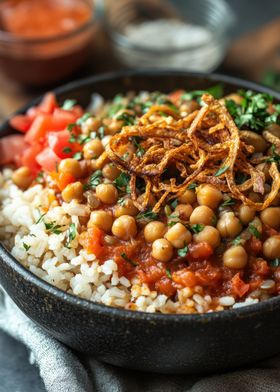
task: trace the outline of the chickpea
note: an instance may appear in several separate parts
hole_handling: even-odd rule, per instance
[[[59,164],[59,165],[58,169],[60,173],[68,173],[70,174],[77,179],[81,177],[82,177],[82,170],[79,162],[76,160],[72,158],[66,158],[68,159],[63,159]]]
[[[237,236],[242,230],[242,225],[239,219],[235,216],[233,212],[226,212],[228,213],[224,213],[218,221],[217,224],[217,228],[223,238],[233,238]]]
[[[178,204],[175,209],[175,213],[178,213],[181,220],[187,221],[192,213],[193,211],[193,209],[191,205],[189,204]]]
[[[108,133],[111,135],[113,135],[120,131],[123,125],[123,120],[112,119],[111,118],[109,123],[108,121]]]
[[[214,213],[212,209],[207,206],[197,206],[193,211],[190,217],[190,223],[193,224],[213,225],[215,225],[215,222],[216,218]]]
[[[126,200],[125,198],[122,204],[123,205],[120,205],[116,206],[114,212],[114,216],[117,218],[123,215],[137,216],[135,215],[137,215],[139,211],[136,207],[131,199],[127,198]]]
[[[267,225],[275,229],[278,229],[280,226],[280,207],[270,207],[261,211],[260,217],[262,222]]]
[[[70,203],[73,199],[80,201],[83,199],[83,186],[81,182],[77,182],[69,184],[64,188],[64,189],[61,194],[62,198],[65,202]]]
[[[242,223],[246,225],[252,221],[255,218],[256,212],[253,208],[245,205],[240,205],[238,209],[238,214],[240,219]]]
[[[247,130],[243,130],[241,131],[240,132],[240,139],[244,141],[245,143],[254,147],[254,152],[257,153],[262,153],[268,148],[268,144],[264,138],[260,135],[254,132]]]
[[[154,207],[156,203],[156,201],[155,197],[151,194],[149,196],[148,202],[148,206],[150,207]],[[137,203],[141,205],[143,204],[145,196],[145,194],[140,195],[137,199]]]
[[[238,245],[239,246],[233,246],[226,250],[223,256],[223,263],[226,267],[234,269],[238,269],[243,268],[246,266],[248,258],[247,254],[245,250],[242,246]]]
[[[102,175],[106,178],[112,181],[116,179],[120,174],[120,170],[113,164],[111,163],[109,163],[105,165],[102,170]]]
[[[101,120],[93,117],[91,117],[89,118],[83,122],[81,127],[82,129],[82,133],[87,135],[91,133],[89,132],[96,132],[98,129],[102,124]]]
[[[31,184],[33,180],[32,177],[31,172],[29,168],[25,166],[23,166],[13,172],[12,176],[12,180],[15,185],[24,190],[28,188]]]
[[[118,192],[114,185],[110,184],[99,184],[96,188],[96,195],[101,201],[102,202],[106,204],[115,204],[118,198]]]
[[[110,212],[99,210],[101,211],[93,211],[90,216],[90,219],[88,223],[88,227],[91,227],[96,226],[107,233],[111,231],[112,226],[113,222],[113,218],[111,213]]]
[[[169,229],[165,235],[165,238],[176,248],[182,248],[187,244],[191,243],[192,236],[189,230],[187,230],[185,226],[181,223],[177,223]]]
[[[280,256],[280,236],[273,236],[269,238],[263,243],[263,253],[266,258],[271,259],[279,258]]]
[[[130,238],[134,238],[137,234],[137,227],[135,219],[133,217],[126,215],[122,215],[113,222],[112,231],[113,234],[118,238],[122,240],[129,240]]]
[[[209,244],[212,248],[215,248],[220,245],[221,240],[220,239],[220,235],[219,231],[215,228],[211,226],[205,226],[202,231],[194,235],[194,240],[196,243],[205,242]]]
[[[211,208],[212,209],[216,209],[223,198],[222,192],[215,187],[211,185],[206,184],[204,185],[200,185],[197,189],[197,199],[199,204],[201,205],[205,205]]]
[[[196,201],[196,193],[192,190],[187,189],[178,199],[180,203],[189,204],[193,205]]]
[[[152,245],[152,257],[153,257],[158,260],[163,262],[167,262],[172,259],[173,253],[173,248],[171,243],[167,240],[163,238],[154,241]]]
[[[106,164],[110,162],[109,158],[108,157],[106,152],[103,152],[95,161],[95,165],[96,169],[103,169],[103,168]]]
[[[163,238],[166,232],[166,227],[164,223],[159,221],[152,221],[147,224],[144,229],[144,235],[146,242],[153,242],[158,239]]]
[[[98,158],[104,151],[104,148],[102,142],[101,143],[100,139],[97,138],[90,141],[84,145],[83,150],[84,158],[89,160]]]

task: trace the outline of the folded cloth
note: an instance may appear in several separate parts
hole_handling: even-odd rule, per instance
[[[280,356],[259,363],[253,367],[224,374],[205,377],[196,377],[188,376],[148,374],[136,371],[130,371],[101,363],[91,358],[77,356],[72,351],[50,336],[25,316],[0,287],[0,325],[1,329],[26,345],[33,357],[48,392],[280,392]]]

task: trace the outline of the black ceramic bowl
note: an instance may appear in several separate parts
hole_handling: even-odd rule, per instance
[[[114,365],[141,370],[168,373],[195,373],[220,371],[244,365],[273,355],[280,352],[280,296],[261,303],[242,308],[201,315],[168,315],[129,311],[113,308],[83,300],[65,293],[38,278],[21,266],[2,246],[0,252],[0,282],[22,311],[36,323],[53,336],[67,345],[82,352],[92,353],[98,359]],[[93,92],[97,92],[110,99],[117,93],[132,90],[152,90],[169,91],[177,88],[192,89],[203,89],[218,82],[223,82],[227,94],[241,88],[270,93],[279,101],[280,95],[263,87],[236,79],[218,75],[206,75],[181,72],[159,72],[130,72],[94,77],[70,84],[57,90],[59,100],[63,101],[68,98],[75,98],[83,105],[87,105]],[[0,127],[0,136],[8,135],[11,131],[7,122]]]

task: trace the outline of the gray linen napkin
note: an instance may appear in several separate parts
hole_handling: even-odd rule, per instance
[[[140,372],[127,370],[100,363],[90,358],[85,358],[81,360],[66,347],[48,335],[22,313],[0,287],[0,328],[27,346],[39,370],[48,392],[280,392],[280,356],[259,363],[252,368],[219,375],[215,375],[202,378],[186,376],[178,376],[151,374],[144,374]]]

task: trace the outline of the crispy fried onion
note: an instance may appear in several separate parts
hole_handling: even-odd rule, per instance
[[[255,150],[240,140],[239,131],[227,110],[225,106],[208,94],[202,96],[203,105],[201,109],[190,114],[184,118],[180,118],[175,112],[166,105],[154,106],[133,125],[124,127],[120,133],[112,137],[106,148],[107,156],[118,168],[131,176],[130,185],[132,197],[136,202],[138,196],[137,185],[137,179],[140,178],[145,181],[146,189],[143,203],[137,207],[143,210],[147,208],[151,194],[156,197],[157,202],[153,209],[154,212],[158,212],[164,203],[183,194],[189,185],[193,183],[207,183],[217,186],[221,191],[229,193],[233,197],[258,210],[262,210],[271,204],[278,194],[280,186],[280,175],[276,163],[270,163],[269,173],[272,181],[271,190],[263,202],[255,202],[248,197],[248,191],[252,190],[257,193],[264,194],[265,175],[250,162],[250,156]],[[129,150],[133,144],[138,149],[126,158],[124,152]]]

